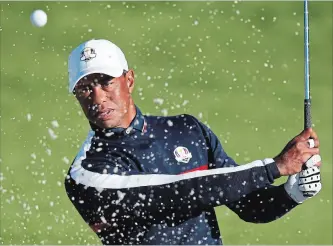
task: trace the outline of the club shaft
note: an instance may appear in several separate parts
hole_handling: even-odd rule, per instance
[[[311,117],[311,109],[310,88],[310,77],[309,56],[309,19],[308,14],[309,16],[308,7],[308,0],[304,0],[304,55],[305,61],[304,74],[305,72],[304,78],[305,88],[304,109],[304,128],[309,128],[312,126]]]
[[[310,99],[310,80],[309,61],[309,34],[308,7],[308,0],[304,0],[304,49],[305,67],[305,71],[304,69],[305,75],[305,99]]]
[[[304,0],[304,42],[305,74],[305,79],[304,77],[305,84],[305,88],[304,109],[304,127],[305,129],[310,128],[312,127],[311,116],[311,109],[310,88],[310,81],[309,60],[309,36],[308,5],[308,0]],[[305,192],[303,195],[306,197],[312,197],[314,193]]]

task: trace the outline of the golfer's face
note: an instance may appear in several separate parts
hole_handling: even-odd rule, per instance
[[[103,74],[91,74],[79,81],[76,86],[74,92],[85,114],[89,121],[102,128],[122,127],[123,122],[125,117],[128,112],[131,94],[126,82],[126,75],[116,78],[111,77]]]

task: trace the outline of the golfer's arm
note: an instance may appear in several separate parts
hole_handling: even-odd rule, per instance
[[[239,201],[233,202],[226,205],[240,216],[239,217],[248,222],[260,223],[264,223],[272,221],[282,216],[296,206],[296,204],[289,196],[284,189],[283,185],[281,186],[275,186],[269,185],[266,187],[258,190],[246,195],[245,197],[241,197]],[[217,137],[210,129],[200,122],[196,121],[202,130],[202,132],[206,139],[207,143],[210,148],[209,155],[209,159],[212,167],[215,168],[230,166],[238,166],[233,159],[228,156],[223,149],[221,144]]]
[[[237,213],[239,217],[245,221],[255,223],[267,223],[275,220],[281,217],[297,206],[297,203],[292,200],[286,192],[283,185],[275,186],[270,185],[262,189],[256,191],[250,194],[236,202],[226,205],[231,209],[236,213]]]
[[[110,205],[114,211],[116,207],[120,207],[124,214],[128,214],[135,209],[135,215],[146,220],[166,220],[176,222],[197,215],[208,209],[220,205],[232,203],[252,193],[273,183],[276,178],[280,177],[278,170],[275,163],[264,165],[262,161],[257,161],[237,167],[223,168],[193,172],[179,175],[145,174],[110,175],[106,174],[101,175],[94,173],[91,175],[85,170],[84,175],[78,174],[76,182],[100,191],[97,199],[90,198],[89,200],[100,201],[100,207],[105,207]],[[112,219],[116,219],[117,214]]]

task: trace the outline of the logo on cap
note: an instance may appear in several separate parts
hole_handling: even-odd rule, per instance
[[[186,147],[180,146],[178,147],[174,150],[175,159],[179,162],[188,163],[189,161],[192,157],[192,155]]]
[[[96,54],[95,49],[87,47],[81,52],[81,55],[80,60],[83,61],[88,61],[96,57]]]

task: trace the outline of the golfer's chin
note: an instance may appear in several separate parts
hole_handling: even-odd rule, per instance
[[[113,111],[107,114],[97,116],[97,117],[89,115],[89,118],[90,122],[91,122],[100,128],[101,128],[105,129],[118,127],[120,122],[120,117],[118,113]]]
[[[106,120],[96,120],[92,122],[99,127],[104,129],[113,128],[117,127],[118,124],[117,123],[114,119],[110,119]]]

